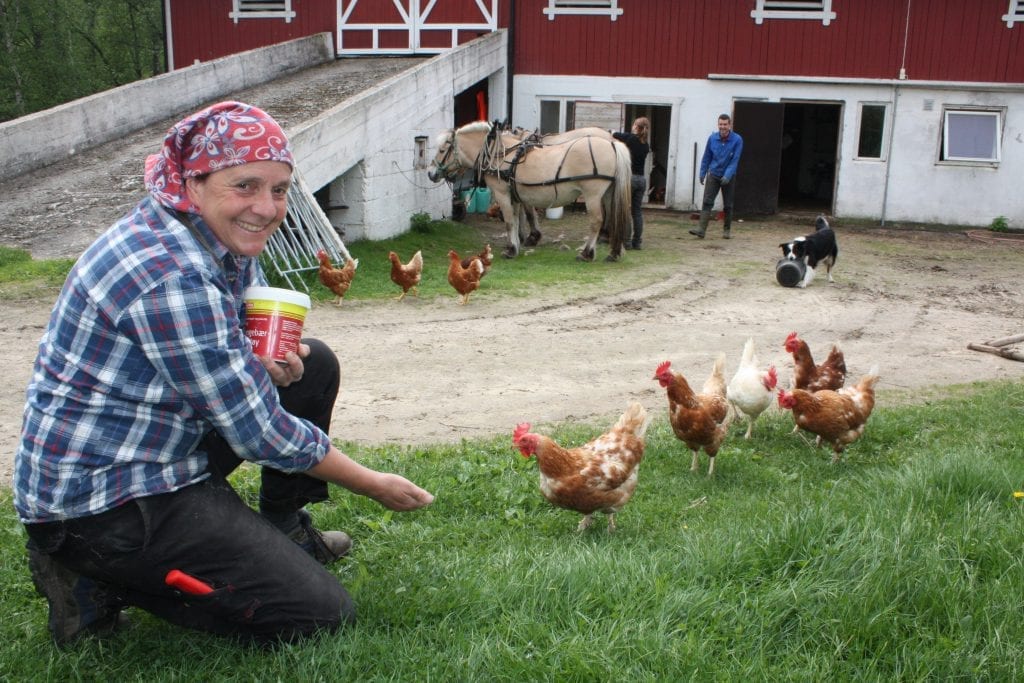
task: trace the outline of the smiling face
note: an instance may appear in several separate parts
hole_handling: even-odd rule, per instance
[[[727,138],[732,129],[732,123],[731,119],[727,118],[718,118],[718,130],[721,138]]]
[[[291,180],[291,165],[276,161],[257,161],[216,171],[202,178],[188,178],[186,185],[189,198],[218,239],[233,255],[256,256],[261,253],[270,237],[285,218],[287,207],[287,195]]]

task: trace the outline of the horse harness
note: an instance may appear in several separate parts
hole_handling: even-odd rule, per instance
[[[519,164],[523,162],[527,154],[533,149],[544,146],[541,138],[534,133],[514,146],[516,151],[511,159],[503,159],[506,168],[485,169],[479,158],[477,165],[478,173],[490,172],[496,174],[498,178],[508,183],[513,200],[522,203],[516,185],[531,187],[554,186],[556,199],[558,197],[558,184],[581,180],[600,179],[614,182],[616,177],[599,173],[590,137],[580,138],[571,141],[558,165],[553,179],[537,182],[525,182],[516,180],[516,174]],[[561,177],[561,173],[570,149],[577,143],[586,140],[593,170],[590,174]],[[490,150],[498,143],[498,130],[493,126],[488,133],[486,142],[481,152],[481,157]],[[489,151],[488,155],[494,153]]]

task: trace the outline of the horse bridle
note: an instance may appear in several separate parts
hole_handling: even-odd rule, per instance
[[[455,175],[450,173],[452,167],[462,168],[458,161],[456,151],[456,141],[455,130],[452,129],[446,142],[448,147],[445,153],[440,161],[435,160],[434,164],[443,177],[449,178]],[[455,164],[449,166],[449,161],[454,158]]]

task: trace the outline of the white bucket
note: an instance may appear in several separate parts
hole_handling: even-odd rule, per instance
[[[560,207],[551,207],[546,209],[545,215],[547,219],[552,220],[557,220],[562,218],[563,214],[563,207],[559,206]]]
[[[261,356],[268,356],[281,363],[285,363],[285,355],[290,351],[297,351],[302,334],[304,319],[311,305],[309,296],[289,289],[269,287],[248,287],[243,294],[246,316],[246,334],[256,355]]]

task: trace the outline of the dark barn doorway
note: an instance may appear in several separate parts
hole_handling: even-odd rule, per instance
[[[739,166],[735,205],[736,215],[769,215],[781,212],[816,212],[831,213],[834,199],[836,171],[839,157],[838,144],[842,105],[834,103],[786,102],[778,103],[736,101],[734,113],[734,129],[744,138],[744,152]]]
[[[671,119],[672,107],[666,105],[626,104],[623,130],[628,131],[637,117],[646,116],[651,123],[650,140],[651,151],[648,160],[648,181],[645,201],[647,205],[664,208],[666,195],[669,148],[669,141],[671,137]]]
[[[455,96],[454,109],[454,120],[453,125],[457,128],[472,122],[480,120],[489,120],[488,103],[488,79],[483,79]]]

